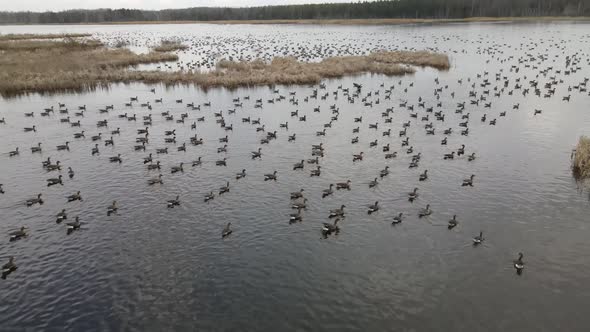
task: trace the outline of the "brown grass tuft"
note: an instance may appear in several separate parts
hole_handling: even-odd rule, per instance
[[[178,50],[183,50],[188,49],[188,46],[182,44],[178,41],[174,40],[167,40],[165,39],[161,41],[160,45],[157,46],[153,48],[154,51],[159,52],[170,52]]]
[[[590,138],[583,136],[581,136],[573,156],[573,170],[575,178],[584,179],[590,177]]]
[[[90,37],[92,34],[82,33],[77,34],[12,34],[0,35],[0,41],[7,41],[30,40],[51,39],[70,38]]]

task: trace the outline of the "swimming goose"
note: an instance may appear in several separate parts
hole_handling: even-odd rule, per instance
[[[57,178],[53,178],[47,179],[47,185],[48,187],[51,186],[58,184],[64,185],[63,184],[62,179],[62,175],[58,175],[60,176]]]
[[[478,245],[480,244],[484,241],[483,232],[480,231],[479,235],[473,238],[472,241],[473,239],[473,243],[474,245]]]
[[[368,206],[368,214],[371,214],[378,211],[379,210],[378,201],[377,201],[373,204]]]
[[[71,180],[73,178],[75,174],[72,168],[70,167],[68,167],[68,175]]]
[[[10,237],[9,241],[12,242],[22,238],[28,236],[26,229],[28,229],[24,226],[23,225],[20,229],[9,233]]]
[[[386,166],[385,169],[381,170],[380,173],[380,177],[382,178],[388,175],[389,173],[389,166]]]
[[[46,161],[42,161],[42,167],[45,168],[50,165],[51,165],[51,161],[49,156]]]
[[[473,180],[475,176],[475,175],[472,174],[469,179],[464,179],[462,185],[463,186],[469,186],[473,187]]]
[[[522,259],[523,257],[523,253],[520,252],[517,259],[513,261],[513,267],[518,271],[516,272],[520,274],[524,268],[524,263]]]
[[[293,170],[302,169],[304,168],[304,160],[301,160],[301,162],[297,163],[294,164],[293,169]]]
[[[428,170],[425,170],[421,175],[420,173],[419,180],[420,181],[424,181],[428,179],[428,175],[427,174]]]
[[[398,215],[393,217],[392,225],[393,224],[398,224],[402,222],[403,218],[403,213],[400,212]]]
[[[27,200],[26,203],[27,206],[31,206],[35,204],[43,204],[43,200],[41,198],[42,194],[38,194],[37,197],[38,198],[32,198]]]
[[[472,161],[476,159],[475,154],[476,153],[472,153],[472,154],[468,156],[468,161]]]
[[[210,193],[205,196],[204,201],[205,202],[207,202],[214,199],[215,196],[213,192],[211,191]]]
[[[303,202],[298,202],[293,204],[292,207],[294,209],[306,209],[306,205],[307,199],[305,198],[304,197]]]
[[[56,164],[50,164],[46,166],[46,168],[48,171],[61,170],[60,161],[57,161]]]
[[[4,194],[5,193],[2,187],[4,185],[0,183],[0,194]]]
[[[61,223],[62,221],[67,219],[66,209],[62,209],[62,211],[57,214],[56,219],[56,223]]]
[[[178,194],[175,198],[176,199],[168,200],[167,203],[167,208],[173,208],[174,206],[178,206],[180,205],[179,196]]]
[[[317,164],[315,165],[319,164],[319,157],[316,156],[314,159],[308,159],[307,162],[309,164]]]
[[[69,143],[67,140],[64,145],[58,145],[57,148],[58,151],[64,150],[68,150],[69,152]]]
[[[277,171],[275,171],[271,174],[265,174],[264,177],[264,181],[272,180],[276,181],[277,179]]]
[[[303,195],[304,189],[300,189],[300,191],[294,192],[291,193],[290,196],[291,199],[297,199],[303,197]]]
[[[101,140],[102,136],[101,138],[102,133],[98,133],[100,134],[91,137],[92,141],[94,141]]]
[[[338,209],[334,209],[330,210],[330,212],[329,217],[331,218],[336,217],[340,217],[344,216],[344,208],[347,206],[343,205],[340,205],[342,206]]]
[[[261,148],[258,148],[258,151],[251,152],[252,158],[252,159],[261,158]]]
[[[337,183],[336,186],[337,190],[343,189],[347,189],[350,190],[351,188],[351,180],[347,180],[347,182],[341,183]]]
[[[226,182],[226,185],[222,187],[220,187],[219,191],[219,195],[223,194],[230,191],[230,189],[229,182]]]
[[[289,217],[289,223],[299,222],[302,221],[301,210],[301,208],[298,208],[296,213],[290,214]]]
[[[80,229],[81,223],[78,216],[77,215],[74,222],[66,223],[67,227],[67,233],[68,235],[72,233],[73,231],[78,230]]]
[[[113,135],[117,134],[118,136],[120,133],[120,128],[116,128],[118,129],[111,131],[111,134]],[[112,141],[112,136],[111,138]]]
[[[2,278],[6,278],[6,276],[16,270],[17,268],[16,264],[14,262],[14,257],[10,256],[9,259],[8,263],[4,264],[2,267]]]
[[[457,156],[459,156],[464,155],[465,147],[465,146],[463,143],[462,145],[457,151]]]
[[[157,161],[156,164],[151,164],[147,165],[147,169],[150,170],[161,169],[160,165],[160,161]]]
[[[244,178],[246,175],[246,171],[244,168],[241,172],[236,174],[236,180],[238,180]]]
[[[456,214],[455,216],[454,214],[452,219],[448,221],[448,228],[449,230],[453,228],[458,225],[458,221],[456,219]]]
[[[216,163],[217,166],[227,166],[226,161],[227,158],[222,159],[224,160],[217,160]]]
[[[336,218],[338,219],[335,219],[333,224],[327,223],[323,223],[322,232],[325,236],[330,234],[334,232],[336,233],[339,232],[339,228],[337,224],[340,220],[340,218]]]
[[[455,151],[453,151],[449,154],[444,154],[444,155],[443,159],[445,160],[450,159],[454,159]]]
[[[322,198],[324,198],[333,194],[333,188],[334,184],[330,184],[329,188],[328,189],[324,189],[322,193]]]
[[[157,148],[156,151],[157,154],[168,154],[168,148]]]
[[[117,212],[118,211],[117,200],[113,201],[111,205],[107,208],[107,216],[111,216],[110,215]]]
[[[369,182],[369,188],[372,188],[378,185],[378,181],[377,178],[374,178],[374,180]]]
[[[31,147],[31,152],[34,153],[38,153],[42,151],[41,147],[41,143],[39,142],[37,146],[33,147]]]
[[[360,152],[360,154],[353,154],[353,162],[356,161],[362,161],[363,159],[363,152]]]
[[[419,188],[414,188],[413,192],[408,193],[408,197],[410,202],[412,202],[416,199],[418,198],[419,194],[417,193],[418,189]]]
[[[68,202],[76,201],[77,200],[82,201],[82,198],[80,194],[80,191],[79,191],[75,194],[73,194],[67,197]]]
[[[162,178],[162,174],[159,174],[158,177],[154,178],[148,180],[148,185],[163,184]]]
[[[389,153],[385,154],[385,159],[392,159],[396,157],[397,157],[397,152],[392,152],[394,153]]]
[[[432,213],[432,209],[431,211],[430,206],[428,203],[425,208],[420,210],[418,215],[419,215],[420,218],[431,215]]]
[[[194,167],[196,166],[200,166],[202,163],[201,158],[203,157],[198,157],[198,159],[192,162],[192,166]]]
[[[183,172],[183,163],[181,162],[179,166],[172,166],[171,169],[171,173],[173,174],[179,172]]]
[[[220,147],[217,149],[217,153],[227,153],[227,144],[222,147]]]
[[[36,132],[36,126],[34,125],[31,127],[26,127],[24,128],[24,132]]]
[[[81,133],[76,133],[74,134],[74,138],[83,138],[85,137],[84,133],[86,132],[84,131],[79,132]]]
[[[222,231],[222,238],[224,238],[228,236],[232,233],[232,230],[230,229],[231,223],[230,221],[224,228]]]
[[[19,148],[17,147],[14,151],[10,151],[9,154],[10,157],[14,156],[19,155]]]
[[[118,156],[114,156],[109,158],[110,162],[115,162],[122,163],[121,154],[116,155]]]
[[[140,151],[141,150],[145,151],[146,147],[145,146],[145,142],[141,142],[143,143],[140,145],[138,145],[134,146],[134,150],[136,151]]]
[[[292,134],[294,135],[290,135],[288,138],[288,141],[291,142],[296,140],[296,134]]]

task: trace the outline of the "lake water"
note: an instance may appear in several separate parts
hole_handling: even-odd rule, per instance
[[[586,308],[590,305],[590,238],[588,193],[571,177],[570,154],[579,137],[590,129],[590,97],[582,84],[589,71],[590,28],[582,23],[387,25],[383,26],[203,25],[49,26],[0,26],[0,33],[63,33],[88,32],[107,43],[128,40],[132,49],[143,52],[163,38],[177,37],[192,48],[179,53],[181,61],[213,65],[216,60],[292,55],[312,62],[331,55],[364,54],[380,49],[429,49],[449,54],[453,66],[447,72],[420,68],[415,74],[401,77],[366,75],[324,81],[326,87],[289,86],[246,88],[234,90],[136,85],[118,85],[81,94],[33,95],[0,100],[0,140],[0,181],[6,194],[0,194],[1,232],[7,236],[0,246],[2,265],[12,254],[19,269],[0,282],[2,331],[84,331],[107,330],[152,331],[392,331],[586,331],[590,323]],[[293,170],[293,164],[311,158],[312,143],[325,147],[320,177],[309,177],[314,165],[306,164],[304,170]],[[330,210],[346,205],[339,233],[323,238],[321,230]],[[308,202],[300,223],[289,224],[289,214],[294,213],[289,194],[303,188]],[[134,151],[136,132],[149,112],[154,115],[146,151]],[[148,186],[146,181],[159,173],[147,170],[142,160],[149,153],[162,164],[163,185]],[[67,236],[65,223],[55,224],[56,214],[65,208],[70,222],[79,215],[83,228]],[[243,117],[259,118],[266,131],[277,131],[277,139],[261,145],[265,133],[255,131],[258,126],[242,122]],[[322,190],[350,178],[353,187],[322,199]],[[408,154],[397,134],[409,120],[408,136],[415,152]],[[204,195],[221,187],[229,180],[230,191],[205,204]],[[28,225],[30,236],[10,243],[7,233]],[[64,166],[60,172],[47,172],[40,163],[48,157]],[[315,136],[334,115],[329,106],[339,108],[339,116],[323,137]],[[339,86],[354,93],[353,81],[364,86],[352,104]],[[526,268],[517,276],[512,261],[523,251]],[[386,165],[391,172],[374,188],[367,186]],[[102,132],[99,155],[91,156],[92,136]],[[466,155],[443,161],[443,155],[457,150],[464,143]],[[221,112],[233,131],[226,131],[216,123],[215,112]],[[469,136],[461,136],[459,123],[469,113]],[[42,192],[44,204],[27,207],[24,202]],[[64,175],[64,185],[46,187],[46,179]],[[555,80],[555,95],[544,99],[545,83]],[[177,144],[164,143],[166,130],[176,130]],[[118,214],[107,216],[107,208],[114,199],[120,204]],[[217,153],[219,139],[228,135],[227,153]],[[387,160],[381,147],[388,143],[398,156]],[[180,194],[181,205],[169,210],[165,202]],[[80,190],[84,201],[67,203],[66,197]],[[418,219],[418,210],[430,203],[432,215]],[[483,230],[485,242],[474,248],[471,239]],[[422,155],[418,168],[407,168],[414,153]],[[460,225],[448,231],[446,222],[456,213]],[[420,198],[409,203],[407,193],[418,186]],[[222,240],[220,231],[231,221],[233,233]],[[68,116],[82,124],[80,129],[59,121]],[[366,207],[378,200],[382,209],[369,215]],[[184,173],[170,174],[170,168],[184,161]],[[121,135],[113,135],[114,147],[103,143],[118,126]],[[445,122],[437,121],[428,106],[445,114]],[[461,182],[474,173],[474,187],[461,187]],[[277,170],[278,181],[264,181],[264,175]],[[535,96],[530,80],[537,80],[542,96]],[[399,211],[406,216],[401,224],[390,224]],[[436,135],[426,135],[424,124],[432,122]],[[205,144],[192,146],[189,138],[197,134]],[[44,118],[39,113],[53,105],[56,113]],[[67,104],[69,115],[57,112],[58,102]],[[253,160],[249,155],[261,146],[262,158]],[[56,146],[70,141],[70,151],[57,151]],[[75,117],[79,105],[87,105],[84,117]],[[121,154],[123,163],[109,163],[109,157]],[[352,156],[363,151],[365,160],[353,163]],[[169,110],[175,120],[167,121],[159,113]],[[236,181],[235,174],[245,168],[248,176]],[[428,169],[428,181],[418,182],[419,174]],[[189,102],[202,105],[200,111],[184,107]],[[108,119],[108,128],[96,128],[96,122]],[[391,124],[381,115],[392,107]],[[123,105],[133,96],[140,100],[131,107]],[[460,102],[467,102],[462,114],[454,112]],[[138,114],[136,123],[118,116]],[[30,153],[37,143],[42,142],[42,153]],[[182,113],[189,113],[184,124],[175,123]],[[138,105],[149,100],[154,107],[151,111]],[[102,114],[97,110],[113,104],[114,110]],[[73,180],[67,177],[67,166],[76,171]],[[240,97],[244,107],[235,107],[232,99]],[[297,109],[306,122],[289,115]],[[157,155],[155,149],[166,147],[170,153]],[[18,146],[21,152],[17,157],[7,155]],[[73,134],[85,130],[85,138],[75,139]],[[228,167],[214,165],[225,156]],[[184,64],[171,63],[169,70],[178,70]],[[263,99],[263,108],[254,108],[256,99]],[[206,118],[192,129],[190,124],[200,117]],[[305,100],[318,88],[318,98]],[[201,156],[203,165],[190,167]],[[37,132],[22,132],[35,124]],[[176,151],[186,141],[186,153]],[[399,106],[404,100],[414,111]],[[470,105],[483,94],[486,100]],[[381,135],[391,127],[391,138]],[[447,147],[439,143],[447,135]],[[391,98],[384,98],[392,85]],[[288,120],[288,130],[279,126]],[[368,128],[377,121],[378,130]]]

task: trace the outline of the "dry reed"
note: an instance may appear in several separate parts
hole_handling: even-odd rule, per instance
[[[75,34],[12,34],[0,35],[0,41],[8,41],[29,40],[52,39],[69,38],[73,38],[88,37],[92,34],[82,33],[77,33]]]
[[[575,178],[584,179],[590,177],[590,138],[583,136],[580,138],[573,156],[573,170]]]
[[[162,40],[160,44],[152,49],[157,52],[170,52],[178,50],[183,50],[188,49],[188,46],[184,45],[179,42],[175,40]]]
[[[182,84],[199,86],[203,88],[219,87],[236,88],[240,86],[310,84],[318,83],[324,78],[333,78],[364,73],[371,73],[387,75],[402,75],[415,73],[415,66],[427,66],[439,69],[448,69],[450,65],[447,55],[422,51],[418,52],[397,51],[391,52],[382,51],[365,56],[332,57],[316,63],[300,62],[293,58],[278,57],[267,63],[261,60],[246,62],[220,61],[214,69],[206,72],[194,71],[176,72],[135,70],[129,67],[144,63],[153,63],[178,60],[177,55],[169,53],[153,52],[146,54],[136,54],[127,49],[110,49],[92,41],[78,42],[70,41],[28,41],[10,42],[10,47],[0,45],[0,94],[5,97],[31,92],[83,91],[114,83],[144,82],[150,84],[160,83],[168,85]],[[23,43],[19,46],[13,45]]]

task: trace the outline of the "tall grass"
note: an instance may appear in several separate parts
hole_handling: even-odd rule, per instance
[[[0,35],[0,41],[8,41],[29,40],[54,39],[67,38],[71,38],[90,37],[92,34],[82,33],[75,33],[71,34],[12,34]]]
[[[206,72],[194,71],[175,72],[135,70],[133,66],[145,63],[154,63],[178,60],[178,55],[154,51],[146,54],[136,54],[125,48],[110,49],[94,41],[74,41],[69,39],[61,41],[49,41],[29,40],[0,42],[0,94],[5,97],[31,92],[83,91],[112,83],[127,83],[134,82],[195,85],[204,88],[219,87],[236,88],[240,86],[310,84],[318,83],[325,78],[333,78],[364,73],[372,73],[388,75],[402,75],[415,73],[415,66],[426,66],[444,70],[451,67],[447,55],[422,51],[418,52],[399,51],[391,52],[382,51],[365,56],[332,57],[316,63],[301,62],[289,57],[277,57],[268,63],[261,60],[246,62],[220,61],[214,69]]]
[[[181,44],[179,41],[170,39],[163,39],[158,46],[154,47],[153,50],[157,52],[169,52],[179,50],[183,50],[188,49],[188,46]]]
[[[590,138],[583,136],[579,139],[573,158],[573,170],[575,178],[584,179],[590,177]]]

